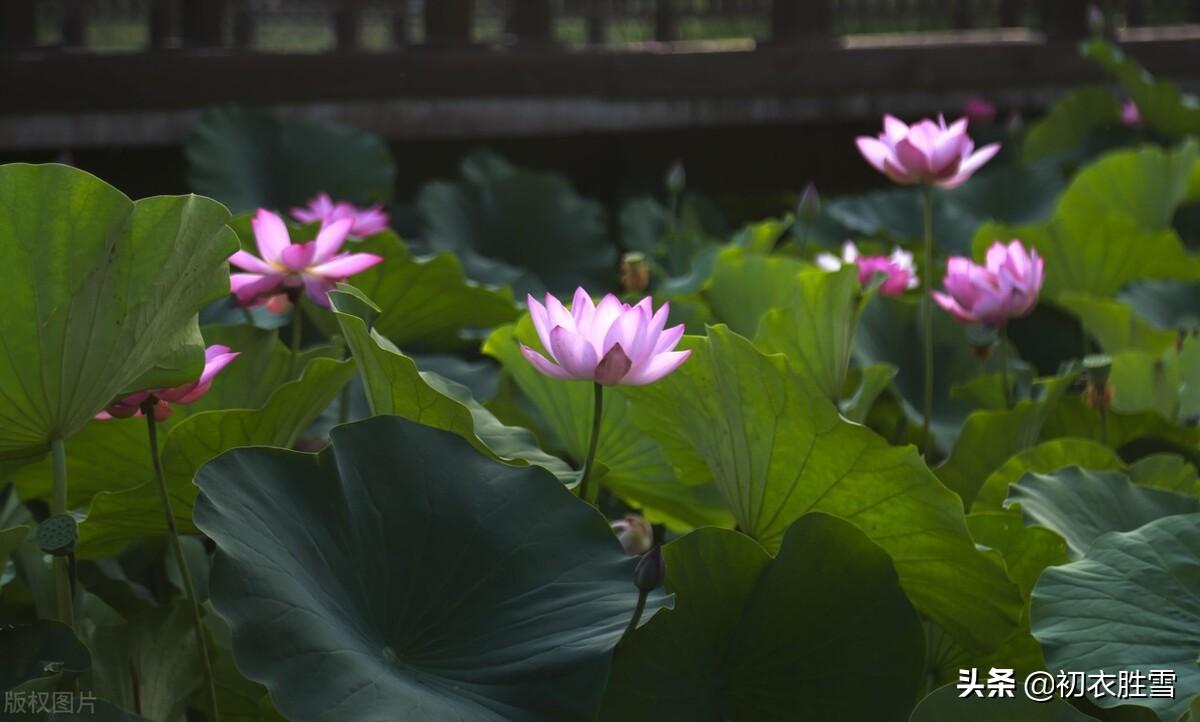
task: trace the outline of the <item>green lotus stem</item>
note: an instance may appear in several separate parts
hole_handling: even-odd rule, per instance
[[[74,631],[74,583],[73,566],[67,557],[55,556],[52,562],[55,580],[56,603],[59,620]],[[62,439],[55,439],[50,443],[53,468],[53,492],[50,511],[52,515],[65,514],[68,506],[67,463],[65,444]]]
[[[599,383],[593,383],[594,395],[593,420],[588,450],[579,487],[579,496],[593,505],[597,502],[599,489],[598,485],[590,486],[589,482],[593,472],[594,462],[601,426],[603,407],[603,386]]]
[[[644,611],[649,592],[647,591],[639,591],[639,595],[634,612],[629,624],[623,634],[621,639],[624,640],[636,630]]]
[[[1013,405],[1012,398],[1009,385],[1007,335],[1006,325],[1002,325],[999,330],[999,335],[1000,357],[1004,403],[1006,409],[1011,409]]]
[[[154,403],[152,399],[143,405],[143,414],[147,420],[148,438],[156,482],[169,533],[171,545],[187,596],[191,603],[193,623],[209,693],[212,716],[212,722],[219,722],[220,718],[214,676],[201,615],[200,604],[195,592],[193,580],[185,558],[166,486],[157,439],[157,424],[154,413]]]
[[[925,278],[922,308],[924,339],[924,374],[922,444],[926,458],[931,458],[930,428],[933,409],[933,378],[934,374],[933,345],[933,301],[932,297],[933,279],[933,207],[932,186],[924,185],[922,194],[924,241],[922,272]]]
[[[1107,410],[1104,408],[1098,408],[1099,426],[1099,441],[1101,445],[1108,446]]]
[[[291,354],[289,358],[288,369],[288,380],[292,380],[295,375],[296,369],[299,359],[302,337],[303,314],[299,305],[299,298],[293,304],[292,325],[290,339],[290,346]]]

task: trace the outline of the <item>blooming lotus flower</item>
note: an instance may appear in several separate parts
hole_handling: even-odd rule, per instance
[[[912,253],[896,247],[890,256],[862,256],[854,243],[847,240],[843,246],[842,258],[829,253],[818,254],[815,260],[819,267],[828,271],[836,271],[844,264],[854,264],[858,267],[860,283],[866,286],[876,274],[883,274],[885,278],[878,291],[888,296],[896,296],[919,286],[919,282]]]
[[[388,229],[389,217],[380,203],[366,208],[359,208],[346,201],[334,202],[327,193],[320,193],[304,207],[293,208],[290,213],[294,218],[303,223],[321,222],[323,226],[344,218],[350,218],[353,222],[349,235],[356,238],[363,238]]]
[[[644,385],[662,378],[675,370],[689,357],[691,351],[673,351],[684,332],[684,325],[664,329],[670,306],[665,303],[657,312],[653,311],[650,296],[633,306],[623,303],[612,294],[606,295],[596,306],[584,288],[577,288],[570,312],[552,294],[547,294],[545,306],[529,295],[527,299],[532,320],[542,344],[552,361],[527,346],[521,345],[521,353],[539,372],[559,379],[586,380],[605,385]]]
[[[1141,127],[1143,123],[1139,107],[1132,99],[1127,99],[1123,104],[1121,110],[1121,120],[1127,126],[1133,128]]]
[[[228,259],[232,264],[248,272],[230,274],[231,288],[240,306],[251,307],[265,304],[273,312],[285,311],[305,290],[313,301],[322,306],[330,307],[326,295],[336,284],[381,262],[381,256],[368,253],[339,253],[353,225],[353,219],[342,218],[322,226],[315,239],[309,243],[292,244],[287,226],[279,216],[261,208],[252,221],[257,246],[262,259],[241,249]]]
[[[988,249],[985,266],[977,264],[965,257],[950,258],[943,283],[948,293],[933,292],[933,297],[938,304],[962,323],[981,324],[994,328],[1002,327],[1008,320],[1029,315],[1036,305],[1044,278],[1044,262],[1035,251],[1027,251],[1019,240],[1013,240],[1007,245],[997,241]]]
[[[924,119],[910,127],[891,115],[884,115],[884,132],[877,137],[858,137],[857,144],[860,152],[868,162],[895,182],[902,184],[931,184],[948,189],[960,186],[999,151],[1000,144],[991,144],[976,151],[972,140],[967,134],[967,119],[963,118],[948,126],[942,116],[936,121]]]
[[[177,387],[147,390],[135,393],[115,401],[98,414],[95,418],[105,420],[115,418],[125,418],[142,415],[142,406],[149,400],[153,400],[155,420],[162,421],[169,417],[173,411],[170,404],[187,404],[196,401],[210,389],[214,377],[240,354],[223,345],[213,345],[206,348],[204,369],[197,380]]]
[[[611,522],[611,526],[626,553],[632,556],[642,555],[652,547],[654,540],[653,530],[649,522],[642,516],[638,514],[628,514],[623,519]]]

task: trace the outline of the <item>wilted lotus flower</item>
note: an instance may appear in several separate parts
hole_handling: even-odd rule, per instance
[[[636,514],[628,514],[622,519],[611,523],[611,527],[621,543],[626,553],[632,556],[641,555],[650,549],[654,540],[653,530],[650,524],[643,516]]]
[[[206,348],[205,355],[205,365],[201,375],[197,380],[177,387],[142,391],[125,397],[112,403],[94,417],[102,420],[140,416],[142,406],[153,399],[155,420],[162,421],[169,417],[173,410],[169,404],[186,404],[194,402],[205,394],[209,389],[215,376],[240,354],[223,345],[213,345]]]
[[[933,296],[937,303],[962,323],[980,324],[999,329],[1010,319],[1029,315],[1036,305],[1043,281],[1044,263],[1035,251],[1027,251],[1019,240],[1013,240],[1007,246],[997,241],[988,249],[985,265],[981,266],[964,257],[950,258],[943,283],[948,293],[933,292]]]
[[[836,271],[844,264],[854,264],[858,266],[860,283],[866,286],[876,274],[881,274],[886,278],[879,289],[880,293],[889,296],[896,296],[919,286],[919,282],[912,254],[900,248],[895,248],[890,256],[861,256],[854,242],[846,241],[843,246],[843,253],[841,258],[829,253],[817,254],[815,261],[819,267],[828,271]]]
[[[875,138],[864,136],[857,139],[858,148],[868,162],[895,182],[902,184],[931,184],[948,189],[960,186],[999,151],[1000,144],[992,144],[975,151],[973,141],[967,134],[967,120],[963,118],[948,126],[940,115],[937,122],[926,118],[910,127],[892,115],[884,115],[884,132]]]
[[[552,295],[547,293],[545,306],[531,296],[527,298],[531,318],[544,348],[553,360],[549,360],[529,347],[521,345],[522,354],[539,371],[554,378],[592,381],[604,385],[644,385],[662,378],[677,369],[690,355],[690,351],[672,351],[684,333],[683,324],[664,330],[670,304],[665,304],[655,313],[652,309],[652,300],[649,296],[634,306],[622,303],[615,295],[607,294],[597,306],[583,288],[577,288],[570,312]]]
[[[963,113],[970,123],[983,125],[993,122],[997,115],[997,108],[995,104],[982,97],[975,96],[971,96],[964,101],[963,108]]]
[[[359,208],[346,201],[334,202],[327,193],[321,193],[311,200],[306,207],[292,208],[291,215],[302,223],[321,222],[323,226],[348,217],[354,222],[348,235],[357,238],[363,238],[388,229],[389,217],[379,203],[366,208]]]
[[[1132,99],[1128,99],[1122,104],[1121,115],[1121,120],[1127,126],[1133,128],[1141,127],[1143,123],[1139,107]]]
[[[326,295],[336,284],[381,262],[381,256],[368,253],[339,253],[353,224],[351,218],[342,218],[322,226],[314,241],[293,245],[286,225],[279,216],[261,208],[252,221],[257,246],[262,259],[241,249],[228,259],[232,264],[250,273],[231,273],[231,288],[240,306],[251,307],[265,304],[272,312],[282,312],[298,299],[301,292],[306,291],[312,300],[321,306],[330,307]]]

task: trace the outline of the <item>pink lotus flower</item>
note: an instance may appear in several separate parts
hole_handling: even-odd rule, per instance
[[[912,254],[900,248],[895,248],[890,256],[861,256],[854,242],[845,241],[841,258],[829,253],[819,253],[815,260],[818,266],[827,271],[836,271],[844,264],[857,264],[859,273],[859,281],[865,287],[877,273],[886,276],[879,289],[880,293],[889,296],[896,296],[920,286]]]
[[[652,299],[648,297],[632,307],[609,293],[596,306],[584,288],[577,288],[570,312],[552,295],[547,293],[545,306],[531,296],[527,298],[531,318],[544,348],[553,360],[549,360],[529,347],[521,345],[522,354],[539,372],[559,379],[586,380],[605,385],[644,385],[662,378],[677,369],[690,355],[690,351],[672,351],[684,333],[683,324],[663,330],[670,310],[666,303],[655,313],[652,309]]]
[[[287,226],[279,216],[261,208],[252,221],[257,246],[262,259],[241,249],[228,259],[232,264],[248,272],[231,274],[231,288],[240,306],[251,307],[265,304],[273,312],[285,311],[298,299],[301,291],[306,291],[313,301],[321,306],[330,307],[326,295],[336,284],[381,262],[381,256],[368,253],[339,253],[353,224],[353,219],[343,218],[322,226],[315,240],[307,243],[292,244]]]
[[[864,136],[857,139],[859,151],[869,163],[896,183],[905,184],[932,184],[948,189],[960,186],[999,151],[1000,144],[991,144],[976,151],[972,140],[967,134],[967,120],[963,118],[948,126],[940,115],[937,122],[925,118],[910,127],[891,115],[884,115],[884,132],[875,138]]]
[[[290,213],[294,218],[303,223],[321,222],[323,226],[344,218],[350,218],[353,222],[349,235],[356,238],[364,238],[388,229],[389,217],[380,203],[366,208],[359,208],[346,201],[334,202],[327,193],[321,193],[311,200],[306,207],[293,208]]]
[[[997,115],[997,108],[995,104],[982,97],[975,96],[971,96],[964,101],[963,108],[963,113],[970,123],[984,125],[993,122]]]
[[[240,354],[223,345],[213,345],[206,348],[205,355],[205,365],[200,377],[195,381],[176,387],[141,391],[122,398],[107,406],[105,410],[96,415],[95,419],[106,420],[116,418],[125,418],[142,415],[142,406],[148,401],[153,401],[155,419],[162,422],[174,412],[170,404],[189,404],[203,396],[211,387],[214,377]]]
[[[1133,128],[1142,127],[1143,121],[1138,105],[1131,99],[1127,99],[1123,104],[1121,110],[1121,120],[1127,126]]]
[[[1027,251],[1019,240],[1013,240],[1007,245],[997,241],[988,250],[985,265],[981,266],[964,257],[950,258],[943,283],[948,293],[933,292],[934,300],[959,321],[968,324],[981,324],[994,328],[1002,327],[1009,319],[1027,316],[1036,305],[1044,278],[1044,262],[1035,251]]]

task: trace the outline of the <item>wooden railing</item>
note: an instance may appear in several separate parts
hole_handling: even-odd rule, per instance
[[[759,41],[804,42],[850,33],[1008,27],[1032,27],[1056,38],[1080,37],[1087,32],[1087,8],[1092,4],[1125,25],[1200,23],[1200,0],[869,0],[105,0],[0,0],[0,49],[113,47],[128,50],[179,47],[222,47],[310,51],[325,43],[329,49],[384,49],[410,46],[451,47],[510,45],[539,48],[558,46],[617,44],[629,39],[666,41],[748,35]],[[315,29],[308,47],[302,37],[280,47],[263,42],[263,31],[279,25]],[[91,31],[116,25],[122,37],[96,43]]]

